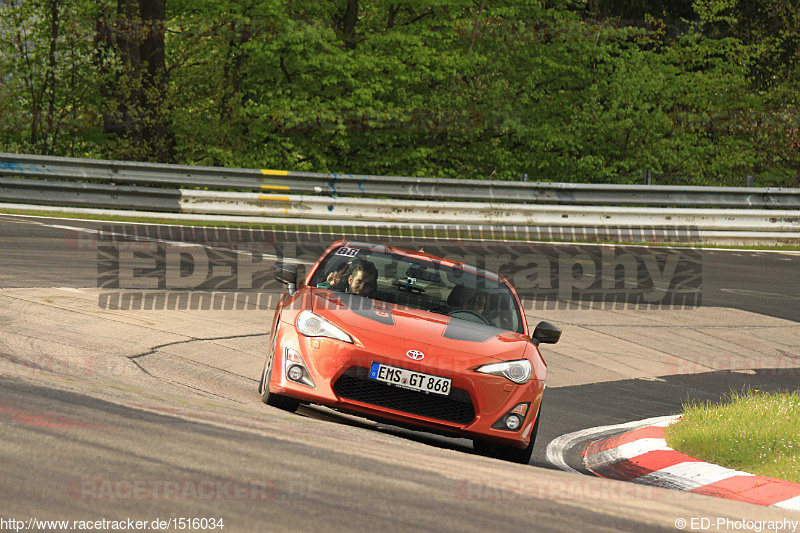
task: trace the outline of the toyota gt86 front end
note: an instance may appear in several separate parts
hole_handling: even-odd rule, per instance
[[[297,268],[288,264],[275,265],[275,277],[289,286],[277,306],[259,391],[265,403],[293,412],[300,403],[314,403],[413,428],[471,438],[478,452],[525,464],[530,460],[539,422],[547,368],[537,346],[559,341],[560,329],[543,321],[530,333],[516,291],[502,275],[420,252],[367,243],[338,241],[327,250],[303,279],[298,279]]]

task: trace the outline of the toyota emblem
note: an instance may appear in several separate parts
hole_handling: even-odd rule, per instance
[[[410,359],[415,360],[422,360],[424,357],[424,353],[418,350],[408,350],[406,354]]]

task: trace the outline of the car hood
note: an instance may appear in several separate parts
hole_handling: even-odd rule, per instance
[[[312,289],[312,310],[345,330],[368,349],[375,347],[387,347],[404,356],[409,349],[457,358],[462,365],[475,366],[491,362],[521,359],[531,341],[521,334],[448,316],[323,289]]]

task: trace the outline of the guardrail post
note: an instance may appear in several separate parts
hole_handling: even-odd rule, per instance
[[[646,168],[644,171],[644,185],[652,185],[652,173],[650,168]]]
[[[751,189],[754,185],[754,179],[752,175],[748,175],[747,178],[746,182],[746,186]]]

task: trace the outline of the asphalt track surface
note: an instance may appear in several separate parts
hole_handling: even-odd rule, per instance
[[[97,250],[89,245],[81,250],[81,234],[68,228],[74,227],[98,230],[127,228],[135,225],[72,220],[16,217],[12,215],[1,215],[0,221],[0,287],[93,287],[97,285]],[[788,253],[754,252],[731,250],[698,249],[693,251],[702,269],[702,305],[735,308],[800,322],[800,252]],[[440,241],[398,239],[392,245],[410,248],[427,247],[427,251],[450,251],[456,246]],[[302,255],[310,262],[337,236],[310,238]],[[581,250],[599,255],[602,246],[580,245]],[[488,249],[493,253],[503,248],[502,244]],[[223,236],[213,241],[217,245],[227,239]],[[568,249],[571,245],[558,243],[557,248]],[[238,246],[246,249],[248,244],[240,242]],[[196,242],[184,236],[178,236],[189,242]],[[294,248],[304,248],[302,243]],[[471,244],[460,242],[464,247]],[[488,268],[497,266],[489,263]]]
[[[535,527],[551,531],[674,531],[674,519],[696,516],[730,516],[736,519],[774,519],[794,514],[642,487],[633,495],[613,482],[558,472],[544,459],[545,446],[556,437],[578,430],[680,412],[683,401],[717,401],[733,391],[748,388],[767,390],[797,389],[799,371],[792,367],[771,371],[772,359],[749,373],[718,371],[587,383],[548,388],[532,466],[513,465],[474,455],[469,441],[440,437],[371,422],[308,406],[291,416],[261,405],[255,393],[256,381],[205,367],[203,377],[166,357],[152,363],[143,357],[137,371],[112,369],[87,379],[67,373],[20,372],[13,349],[0,343],[0,418],[3,479],[0,483],[0,518],[98,519],[225,518],[227,531],[305,531],[326,527],[335,530],[388,530],[470,531]],[[97,249],[78,245],[76,228],[95,229],[108,224],[0,215],[0,289],[97,287]],[[707,250],[696,250],[702,265],[702,306],[736,309],[794,322],[800,322],[800,256],[792,254]],[[40,331],[44,339],[71,327],[66,319]],[[15,328],[24,317],[1,314],[0,329]],[[211,390],[213,382],[213,407],[186,391]],[[444,246],[440,243],[404,241],[403,247]],[[567,461],[581,470],[577,447]],[[498,481],[501,492],[485,489]],[[158,377],[170,375],[159,389]],[[211,490],[210,498],[193,493]],[[265,337],[252,339],[267,346]],[[215,480],[214,490],[203,481]],[[590,254],[599,249],[583,245]]]

